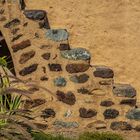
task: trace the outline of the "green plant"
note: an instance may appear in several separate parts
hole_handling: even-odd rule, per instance
[[[7,65],[6,56],[2,56],[4,57],[0,57],[0,66],[3,66],[7,67]]]
[[[67,138],[61,135],[55,136],[49,135],[51,134],[46,134],[42,132],[32,132],[33,139],[36,140],[73,140],[71,138]]]
[[[89,132],[82,134],[79,138],[79,140],[123,140],[123,138],[119,135],[114,133],[108,132],[104,132],[100,133],[98,132],[90,133]]]

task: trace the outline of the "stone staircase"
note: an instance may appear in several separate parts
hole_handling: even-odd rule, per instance
[[[69,34],[66,29],[54,29],[49,25],[49,21],[47,17],[47,12],[43,10],[38,10],[26,9],[21,11],[18,4],[13,1],[11,1],[0,5],[0,28],[7,43],[12,56],[15,67],[16,75],[23,80],[27,80],[36,81],[40,87],[48,88],[53,93],[51,94],[41,89],[34,88],[35,92],[32,97],[33,101],[27,100],[26,101],[25,107],[34,110],[35,122],[41,128],[47,131],[62,131],[91,130],[98,130],[102,129],[107,130],[111,129],[114,130],[119,130],[128,131],[133,130],[140,131],[140,125],[138,121],[140,118],[140,110],[137,106],[136,101],[136,91],[130,84],[115,83],[114,78],[114,73],[112,69],[103,65],[99,65],[91,66],[90,63],[91,55],[89,51],[83,48],[72,48],[68,40]]]

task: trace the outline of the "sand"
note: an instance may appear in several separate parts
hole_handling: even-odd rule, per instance
[[[34,0],[27,0],[27,9],[45,9],[48,13],[48,17],[50,22],[51,28],[65,28],[69,31],[70,35],[69,41],[72,47],[81,47],[89,49],[92,55],[91,65],[97,65],[101,64],[106,65],[114,69],[115,75],[115,79],[116,83],[128,83],[132,85],[136,88],[138,95],[138,99],[140,99],[140,94],[139,96],[140,89],[139,82],[140,76],[139,71],[140,73],[140,67],[139,63],[140,59],[140,38],[139,40],[140,32],[140,20],[139,22],[140,14],[140,4],[139,0],[78,0],[42,0],[38,1]]]

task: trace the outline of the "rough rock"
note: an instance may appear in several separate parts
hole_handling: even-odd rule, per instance
[[[16,51],[22,50],[30,46],[31,46],[31,44],[30,40],[27,40],[23,41],[19,43],[12,46],[13,52],[18,52]]]
[[[43,55],[42,53],[42,58],[46,60],[49,60],[51,55],[51,53],[44,53]]]
[[[38,64],[33,64],[29,66],[22,69],[19,73],[21,76],[25,76],[32,73],[37,70]]]
[[[35,51],[32,50],[32,51],[27,52],[22,54],[20,57],[19,63],[22,64],[23,64],[35,56]]]
[[[140,132],[140,125],[138,125],[133,129],[136,130],[138,132]]]
[[[99,104],[102,106],[109,107],[115,104],[113,103],[115,102],[113,102],[109,100],[104,100],[106,101],[103,101]]]
[[[110,126],[111,129],[114,130],[132,130],[132,126],[126,122],[122,121],[117,122],[117,121],[113,122],[112,122]]]
[[[103,114],[105,119],[113,119],[119,116],[119,111],[115,109],[106,109]]]
[[[64,41],[68,40],[69,35],[66,29],[49,29],[46,34],[46,36],[49,40],[50,39],[54,41],[58,41],[56,42],[60,41]]]
[[[119,103],[122,105],[124,105],[135,106],[136,104],[136,99],[121,99],[123,100]]]
[[[95,66],[96,69],[93,73],[95,77],[106,78],[113,78],[114,77],[114,73],[113,70],[105,66]]]
[[[132,98],[136,96],[136,91],[131,85],[127,84],[114,84],[113,87],[113,92],[116,96],[127,97]]]
[[[131,109],[131,110],[127,112],[126,117],[126,118],[134,120],[140,120],[140,108],[133,108],[135,109]]]
[[[50,29],[50,25],[47,17],[47,15],[43,20],[39,21],[39,27],[40,29],[45,28],[46,29]]]
[[[58,77],[55,79],[54,80],[54,85],[59,87],[63,87],[66,86],[67,82],[64,77],[60,77],[62,76]]]
[[[89,90],[83,87],[79,89],[77,89],[78,94],[79,93],[84,94],[91,94]]]
[[[74,49],[62,51],[60,52],[62,57],[70,60],[90,60],[91,56],[89,52],[90,51],[85,50],[87,49],[81,48],[74,48]]]
[[[25,10],[23,14],[27,17],[26,18],[33,20],[43,20],[46,16],[46,11],[42,10]]]
[[[63,101],[62,102],[67,104],[70,105],[74,105],[76,101],[76,99],[75,95],[71,92],[67,92],[66,94],[60,91],[57,91],[57,94],[56,94],[59,101]]]
[[[76,122],[65,122],[60,120],[56,120],[53,124],[56,128],[78,128],[79,126],[80,125]]]
[[[48,108],[44,110],[43,109],[41,117],[45,118],[44,119],[52,117],[54,118],[56,114],[54,110],[50,108]]]
[[[20,8],[22,10],[24,10],[26,6],[25,1],[26,0],[19,0]]]
[[[96,116],[97,114],[96,110],[88,109],[88,110],[84,108],[81,108],[79,109],[80,117],[85,118],[91,118]]]
[[[106,129],[107,127],[106,123],[103,121],[97,120],[97,121],[90,123],[87,125],[87,128],[96,128],[97,130],[102,129]]]
[[[75,63],[71,64],[67,64],[66,67],[66,71],[70,73],[75,73],[84,72],[88,70],[89,69],[89,65],[88,64],[84,64],[80,63],[78,64]]]
[[[44,76],[43,76],[39,79],[42,81],[48,81],[48,77]]]
[[[54,72],[61,71],[62,71],[61,65],[59,64],[48,64],[50,71],[56,71]]]
[[[9,28],[14,27],[20,24],[20,20],[17,18],[14,19],[10,21],[4,25],[5,28]]]
[[[13,42],[17,40],[23,36],[23,34],[20,34],[12,38],[11,42]]]
[[[36,107],[45,103],[47,101],[44,99],[36,99],[32,100],[26,99],[28,100],[25,100],[24,108],[28,109]]]
[[[83,74],[79,75],[74,75],[70,77],[70,81],[74,82],[75,83],[84,83],[88,81],[89,77],[87,74]]]
[[[70,45],[68,44],[60,44],[59,49],[61,51],[70,50]]]

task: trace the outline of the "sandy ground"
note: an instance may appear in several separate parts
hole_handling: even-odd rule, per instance
[[[65,28],[69,30],[70,36],[69,41],[72,47],[83,47],[89,49],[92,55],[92,59],[91,61],[92,65],[101,64],[109,66],[113,68],[115,73],[115,81],[118,82],[129,83],[133,85],[137,90],[138,94],[138,98],[140,101],[140,94],[139,96],[140,89],[139,82],[140,76],[139,71],[140,73],[140,64],[139,66],[140,58],[140,38],[139,40],[140,32],[140,0],[39,0],[41,1],[33,0],[27,0],[27,9],[43,9],[47,11],[50,24],[52,28]]]

